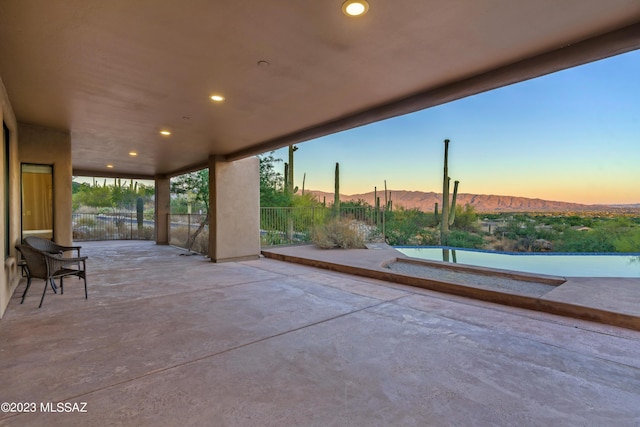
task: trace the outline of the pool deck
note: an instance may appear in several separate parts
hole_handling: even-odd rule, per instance
[[[527,276],[533,283],[538,280],[542,283],[557,280],[558,285],[552,290],[540,296],[500,289],[496,290],[489,290],[467,279],[463,282],[447,281],[437,278],[416,277],[390,270],[387,265],[397,260],[411,260],[428,265],[439,265],[445,268],[460,268],[459,265],[454,266],[436,261],[426,261],[408,257],[392,247],[382,244],[371,244],[367,249],[333,250],[320,249],[313,245],[277,247],[262,250],[264,257],[327,269],[334,271],[409,285],[440,292],[473,298],[485,301],[534,310],[638,330],[640,330],[640,278],[558,277],[496,270],[478,267],[472,269],[485,279],[495,273],[501,275],[512,273],[514,277]]]

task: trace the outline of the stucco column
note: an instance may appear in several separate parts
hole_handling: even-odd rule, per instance
[[[170,210],[170,178],[163,175],[159,175],[155,177],[155,226],[156,244],[166,245],[169,244],[168,226]]]
[[[260,256],[259,213],[260,196],[259,189],[259,159],[255,157],[229,162],[217,156],[210,156],[209,161],[210,218],[209,223],[209,256],[213,262],[239,261],[244,260],[256,259]]]

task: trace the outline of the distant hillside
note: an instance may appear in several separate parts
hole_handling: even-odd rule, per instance
[[[512,196],[494,195],[480,195],[461,193],[457,197],[457,204],[462,205],[470,204],[475,207],[476,211],[488,213],[495,212],[601,212],[620,210],[637,210],[640,204],[632,205],[590,205]],[[417,208],[425,212],[432,212],[436,202],[441,207],[442,194],[432,192],[408,191],[402,190],[398,191],[390,190],[393,207],[401,206],[408,208]],[[372,205],[374,204],[374,192],[350,195],[340,195],[340,201],[357,200],[361,199]],[[310,193],[314,194],[321,202],[325,197],[327,204],[333,204],[334,193],[310,190]],[[384,191],[377,193],[384,205]]]

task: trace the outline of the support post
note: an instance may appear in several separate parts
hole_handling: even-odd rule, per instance
[[[163,175],[159,175],[155,177],[155,228],[156,244],[163,245],[169,244],[169,228],[170,206],[170,178]]]

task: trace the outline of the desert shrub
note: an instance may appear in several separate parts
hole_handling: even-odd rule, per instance
[[[94,217],[92,216],[82,216],[76,220],[76,225],[79,227],[83,226],[90,227],[95,227],[96,225],[96,221]]]
[[[154,227],[146,226],[141,229],[135,228],[132,231],[131,239],[144,240],[153,240],[155,237],[155,232]]]
[[[459,205],[458,204],[455,208],[456,213],[454,222],[452,228],[469,231],[474,231],[477,225],[478,218],[474,207],[467,203],[464,207]]]
[[[193,226],[190,231],[188,226],[173,226],[170,231],[170,239],[169,243],[174,246],[180,247],[186,249],[189,238],[194,232]],[[203,254],[208,254],[209,232],[205,227],[196,238],[192,246],[191,251]]]
[[[268,230],[261,234],[261,245],[264,246],[282,245],[290,243],[290,241],[287,236],[285,232],[274,230]]]
[[[400,229],[396,228],[394,229],[387,229],[386,234],[386,243],[393,246],[402,246],[406,245],[415,246],[424,246],[439,245],[439,232],[435,230],[426,228],[420,229],[402,228]]]
[[[555,246],[557,251],[562,252],[614,252],[615,248],[611,236],[601,230],[583,231],[578,231],[567,229],[563,234],[559,241]]]
[[[204,255],[208,255],[209,234],[208,230],[203,230],[197,237],[191,249],[193,251]]]
[[[96,214],[97,212],[97,208],[95,207],[91,207],[83,205],[73,209],[73,213],[84,214]]]
[[[397,209],[387,213],[385,231],[388,245],[428,245],[431,238],[426,228],[433,222],[433,215],[429,215],[416,209],[407,209],[400,207]]]
[[[623,235],[616,238],[613,243],[615,247],[617,252],[640,252],[640,229],[634,229]]]
[[[180,247],[186,247],[189,230],[187,226],[180,226],[176,227],[174,226],[170,228],[170,235],[169,244]]]
[[[461,248],[481,248],[484,242],[484,241],[481,235],[460,230],[452,230],[448,235],[447,242],[449,246]]]
[[[354,226],[354,221],[339,219],[333,219],[323,225],[315,227],[312,232],[312,242],[322,249],[339,248],[347,249],[358,248],[365,248],[364,239],[358,228]]]
[[[78,228],[74,228],[72,232],[73,239],[74,241],[78,241],[87,240],[89,235],[88,228],[86,227],[82,227]]]

